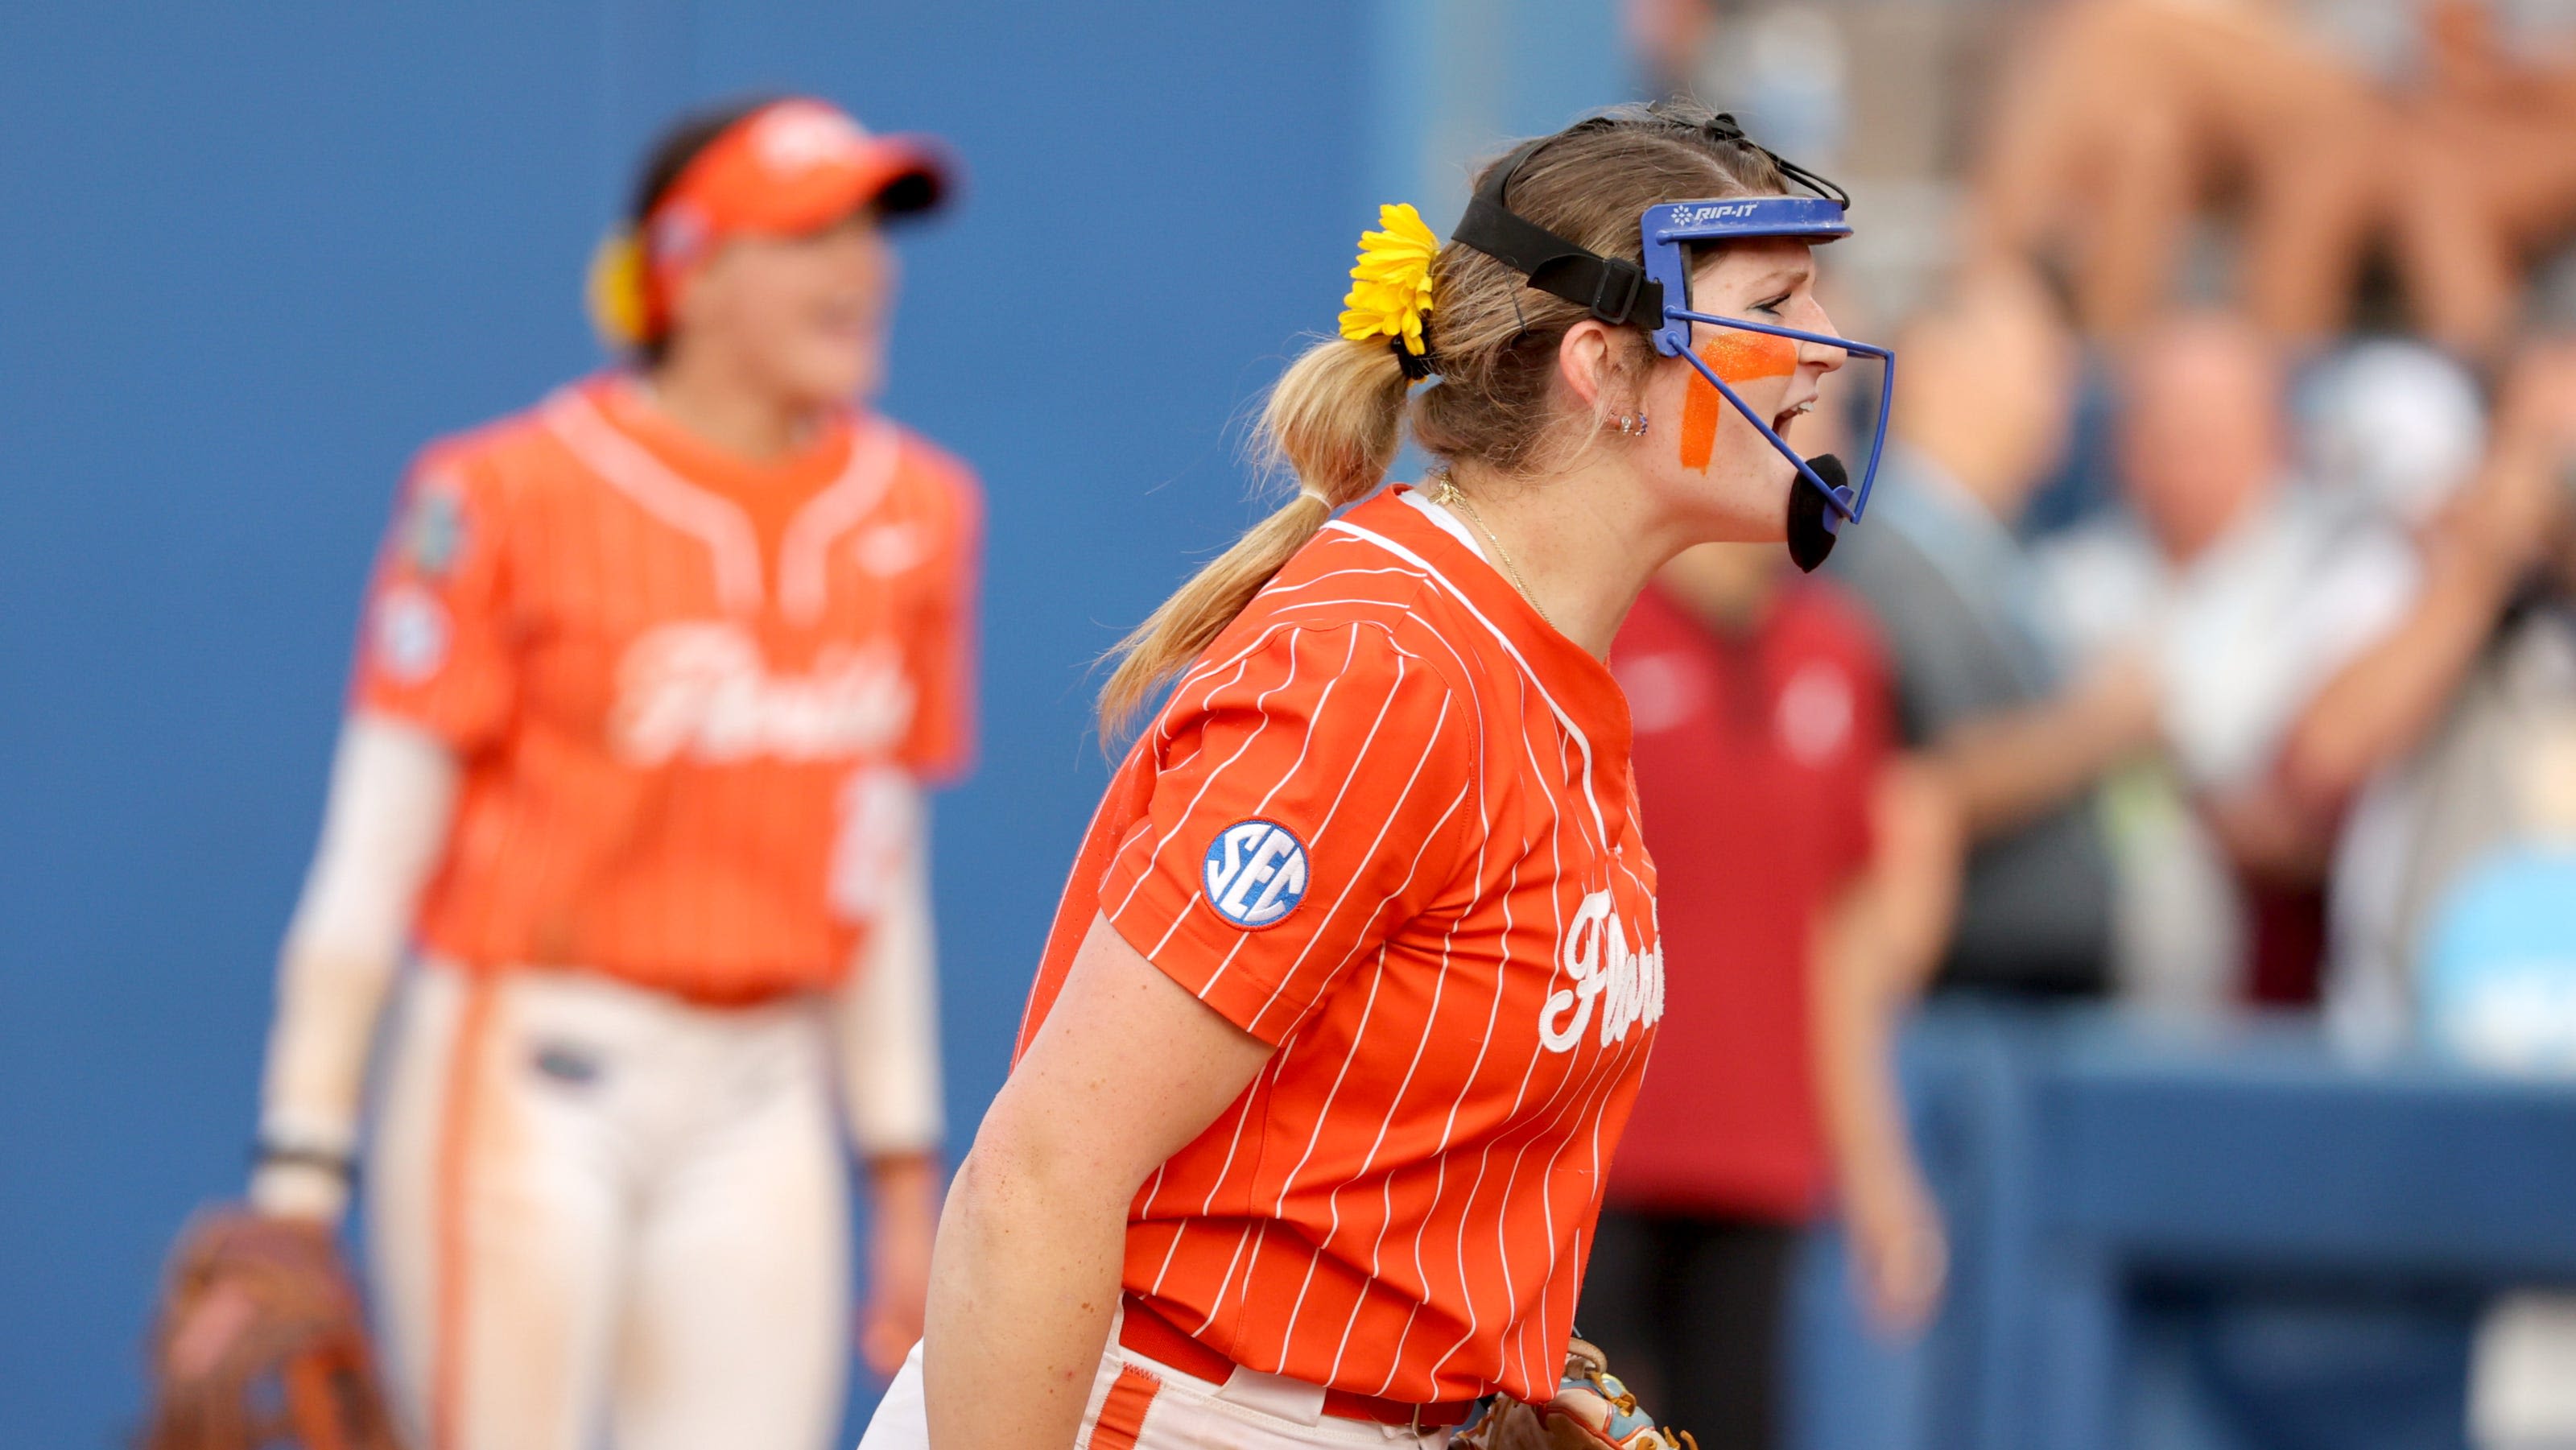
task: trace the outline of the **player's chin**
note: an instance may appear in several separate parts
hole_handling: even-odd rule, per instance
[[[842,344],[838,339],[814,339],[795,349],[781,370],[788,387],[813,404],[837,403],[874,392],[878,371],[872,350]]]
[[[1690,535],[1693,543],[1779,543],[1786,539],[1788,490],[1797,476],[1784,465],[1776,478],[1772,468],[1756,465],[1730,480],[1707,480],[1692,499]]]
[[[1749,488],[1742,512],[1745,532],[1739,536],[1742,542],[1783,542],[1787,537],[1790,497],[1801,481],[1794,465],[1777,451],[1766,446],[1751,472],[1759,479]]]

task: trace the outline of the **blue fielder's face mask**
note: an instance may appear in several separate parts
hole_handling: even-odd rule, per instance
[[[1642,267],[1580,247],[1510,212],[1504,200],[1512,175],[1553,136],[1528,143],[1490,171],[1452,236],[1455,241],[1484,252],[1529,276],[1529,285],[1587,307],[1595,317],[1614,326],[1634,324],[1648,331],[1658,354],[1684,359],[1797,470],[1801,483],[1788,500],[1788,547],[1800,569],[1813,571],[1830,552],[1843,522],[1863,517],[1886,437],[1894,380],[1893,351],[1856,340],[1695,311],[1690,306],[1688,259],[1690,246],[1775,236],[1825,242],[1850,234],[1847,193],[1776,155],[1771,157],[1783,173],[1815,195],[1747,197],[1666,202],[1647,208],[1640,220]],[[1875,426],[1862,479],[1855,490],[1841,461],[1830,455],[1801,458],[1691,346],[1693,324],[1748,331],[1833,347],[1881,360],[1883,371]],[[1723,114],[1704,129],[1712,140],[1753,146]],[[1578,124],[1578,129],[1616,124],[1598,119]]]

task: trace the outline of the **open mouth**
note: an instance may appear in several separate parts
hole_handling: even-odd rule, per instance
[[[1769,421],[1773,432],[1784,434],[1795,419],[1812,411],[1816,399],[1811,397],[1779,412]]]

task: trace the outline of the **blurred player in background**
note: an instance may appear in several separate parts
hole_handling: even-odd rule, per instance
[[[318,855],[283,950],[251,1198],[259,1212],[330,1225],[344,1212],[380,1015],[407,943],[418,950],[384,1039],[367,1184],[375,1282],[397,1402],[427,1450],[731,1447],[819,1447],[838,1425],[848,1353],[848,1209],[837,1123],[866,1158],[875,1198],[864,1353],[890,1371],[918,1334],[938,1194],[931,1153],[942,1134],[921,789],[966,760],[978,487],[961,465],[863,406],[881,385],[896,263],[881,226],[937,205],[944,169],[926,142],[869,135],[827,103],[792,98],[684,120],[650,154],[626,233],[604,250],[592,301],[635,365],[570,385],[529,411],[427,448],[411,474],[373,582]]]
[[[1668,563],[1631,610],[1611,662],[1630,705],[1639,796],[1658,869],[1669,988],[1655,1069],[1647,1075],[1612,1172],[1579,1322],[1642,1397],[1691,1430],[1703,1450],[1764,1450],[1779,1443],[1784,1321],[1793,1256],[1804,1228],[1836,1197],[1872,1318],[1895,1333],[1917,1328],[1936,1302],[1945,1266],[1941,1222],[1914,1160],[1891,1068],[1896,1023],[1942,954],[1958,884],[1958,828],[1934,776],[1897,759],[1889,671],[1863,606],[1829,581],[1790,574],[1773,551],[1711,543]]]
[[[1627,709],[1605,662],[1623,616],[1657,565],[1694,542],[1796,538],[1801,466],[1774,440],[1849,355],[1815,298],[1811,239],[1842,232],[1837,197],[1789,195],[1805,177],[1710,112],[1679,104],[1599,115],[1493,162],[1447,247],[1405,206],[1366,239],[1340,337],[1311,347],[1276,384],[1264,423],[1301,492],[1171,598],[1132,639],[1103,700],[1109,729],[1167,679],[1176,683],[1112,784],[1067,885],[1009,1077],[948,1199],[922,1355],[895,1380],[863,1444],[894,1447],[1441,1445],[1489,1393],[1584,1420],[1590,1444],[1666,1445],[1627,1398],[1569,1363],[1569,1335],[1601,1189],[1663,1009],[1663,946],[1629,770]],[[1702,360],[1743,399],[1731,413],[1691,362],[1648,346],[1671,308],[1698,309]],[[1738,241],[1643,247],[1645,212],[1746,220]],[[1380,487],[1407,427],[1439,463],[1424,489]],[[1785,215],[1825,218],[1831,230],[1779,231]],[[1641,252],[1674,280],[1644,289]]]

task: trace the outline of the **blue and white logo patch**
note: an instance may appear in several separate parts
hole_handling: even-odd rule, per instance
[[[404,548],[412,567],[426,578],[443,578],[454,566],[465,545],[467,528],[463,500],[452,487],[435,485],[421,490],[403,526]]]
[[[1203,866],[1204,896],[1220,915],[1237,927],[1255,930],[1274,926],[1291,914],[1301,902],[1309,884],[1308,859],[1304,845],[1285,826],[1254,817],[1223,828],[1208,847]]]
[[[377,665],[385,676],[399,685],[417,685],[436,673],[446,661],[450,637],[448,612],[435,596],[413,584],[398,584],[381,595],[374,606],[372,624]]]

